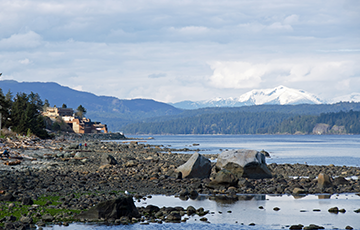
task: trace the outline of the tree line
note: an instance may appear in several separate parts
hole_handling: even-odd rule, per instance
[[[5,95],[0,87],[0,120],[1,128],[6,128],[21,135],[35,135],[41,138],[49,138],[50,136],[46,130],[46,128],[51,129],[57,127],[56,122],[51,121],[42,116],[42,112],[48,107],[50,106],[48,100],[42,101],[39,94],[31,92],[30,94],[22,93],[17,93],[14,97],[10,91]],[[76,114],[81,117],[86,114],[86,109],[80,105],[77,110]],[[66,104],[62,104],[62,108],[66,108]],[[46,124],[50,122],[50,127]]]
[[[298,115],[274,112],[260,112],[256,113],[244,112],[233,112],[210,114],[204,114],[195,116],[157,122],[143,122],[126,125],[123,129],[126,133],[139,134],[281,134],[285,133],[292,134],[298,133],[311,134],[316,124],[323,123],[332,126],[344,126],[344,133],[360,134],[360,112],[351,110],[347,112],[342,111],[338,112],[322,113],[319,115]]]

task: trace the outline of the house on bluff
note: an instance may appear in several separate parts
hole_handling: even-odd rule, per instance
[[[71,108],[66,108],[48,107],[41,115],[46,116],[50,118],[50,119],[54,121],[58,118],[60,118],[66,123],[70,126],[75,133],[108,133],[107,125],[106,124],[102,124],[99,122],[93,122],[89,119],[84,117],[85,118],[81,118],[77,116],[75,116],[74,110]]]

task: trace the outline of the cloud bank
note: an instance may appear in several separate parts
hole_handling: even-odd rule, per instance
[[[54,81],[67,86],[101,95],[108,95],[123,98],[151,98],[166,102],[174,102],[184,100],[202,100],[217,97],[236,97],[252,89],[269,88],[281,85],[294,88],[299,88],[315,94],[326,100],[335,97],[360,91],[360,69],[357,64],[360,60],[360,13],[360,2],[353,0],[330,0],[326,2],[285,0],[267,1],[263,0],[249,1],[187,1],[151,0],[117,1],[113,0],[97,1],[76,1],[14,0],[0,2],[0,70],[3,74],[2,79],[14,79],[20,81]]]

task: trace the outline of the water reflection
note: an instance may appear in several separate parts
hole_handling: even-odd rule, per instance
[[[318,195],[318,199],[330,199],[331,197],[331,195],[329,194],[320,194],[322,195]]]
[[[209,197],[209,200],[213,200],[217,202],[217,203],[226,204],[233,204],[239,201],[243,201],[258,200],[264,200],[266,199],[266,195],[230,195],[220,194],[222,195],[218,195]]]

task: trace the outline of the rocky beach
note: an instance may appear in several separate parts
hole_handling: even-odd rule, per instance
[[[2,139],[1,144],[3,149],[8,148],[14,159],[3,157],[0,167],[0,228],[9,229],[26,229],[44,226],[49,223],[59,223],[66,225],[74,221],[87,221],[91,220],[115,224],[126,224],[140,222],[145,220],[178,222],[183,221],[182,216],[196,214],[204,218],[209,211],[190,207],[173,207],[161,208],[154,206],[133,209],[131,214],[100,215],[90,218],[86,214],[88,210],[92,210],[105,202],[114,201],[110,206],[126,203],[131,196],[136,200],[145,199],[155,194],[174,195],[182,199],[194,199],[200,194],[206,194],[212,199],[237,200],[239,194],[290,194],[294,195],[319,194],[360,193],[360,169],[356,167],[336,166],[332,165],[320,166],[301,164],[268,164],[267,168],[271,173],[271,177],[254,179],[245,175],[242,170],[240,175],[237,167],[223,169],[218,167],[214,161],[220,156],[214,154],[208,155],[199,153],[205,160],[210,159],[209,176],[187,177],[177,169],[196,154],[188,149],[174,149],[158,145],[149,145],[143,140],[129,140],[118,134],[110,134],[105,136],[79,135],[58,136],[54,139],[48,140],[22,137]],[[342,212],[334,209],[328,212]],[[120,139],[124,141],[111,141]],[[82,143],[81,149],[78,143]]]

